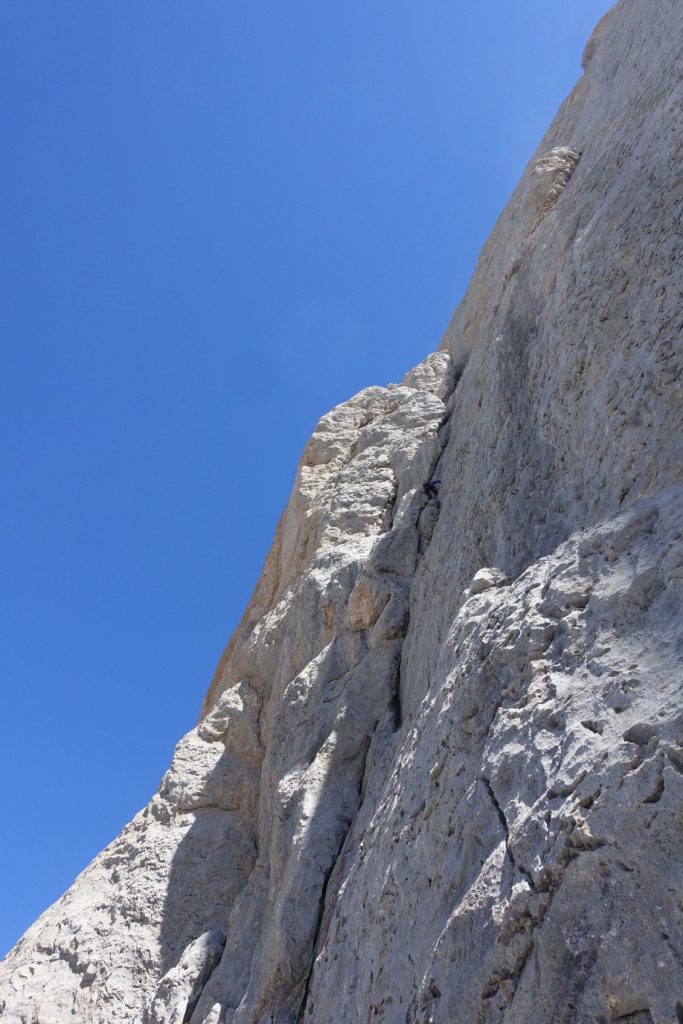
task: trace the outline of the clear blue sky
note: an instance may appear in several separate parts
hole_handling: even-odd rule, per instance
[[[559,102],[579,75],[581,48],[609,0],[459,2],[455,0],[295,0],[144,0],[8,0],[0,6],[1,232],[0,514],[3,828],[0,843],[0,955],[153,794],[179,736],[192,725],[215,664],[250,594],[288,493],[300,450],[320,414],[366,385],[395,381],[434,347],[471,273],[477,253]]]

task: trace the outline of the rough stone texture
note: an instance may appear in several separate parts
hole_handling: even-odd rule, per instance
[[[512,584],[471,595],[460,608],[441,648],[433,680],[411,727],[397,732],[385,772],[375,774],[346,846],[353,851],[338,879],[334,913],[312,977],[305,1020],[460,1022],[533,1022],[633,1020],[676,1021],[675,1007],[683,991],[683,655],[680,635],[683,609],[683,488],[677,487],[580,532],[528,568]]]
[[[422,481],[431,474],[444,444],[442,425],[454,383],[450,355],[435,352],[396,386],[370,388],[322,418],[305,450],[294,489],[251,604],[218,670],[198,726],[180,741],[156,797],[78,879],[70,891],[33,926],[0,968],[2,1019],[30,1024],[61,1024],[66,1020],[168,1024],[185,1021],[251,1020],[297,1002],[317,931],[321,893],[358,806],[368,750],[379,723],[391,734],[397,717],[399,658],[407,625],[409,591],[424,535]],[[218,945],[224,952],[216,967]]]
[[[682,87],[683,6],[676,0],[622,0],[599,25],[584,54],[585,74],[558,114],[482,252],[472,283],[436,353],[390,388],[370,388],[322,418],[304,452],[292,494],[256,590],[208,691],[199,725],[180,742],[158,794],[25,936],[0,967],[0,1016],[4,1023],[277,1024],[351,1022],[398,1024],[584,1024],[622,1020],[635,1024],[683,1022],[683,530]],[[442,481],[439,497],[428,502],[420,484],[435,473]]]

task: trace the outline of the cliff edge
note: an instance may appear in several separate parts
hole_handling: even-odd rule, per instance
[[[481,254],[473,279],[438,349],[396,385],[368,388],[321,419],[303,454],[291,496],[250,604],[217,669],[197,726],[181,740],[156,796],[27,933],[0,966],[0,1019],[8,1024],[253,1024],[597,1024],[680,1024],[683,1020],[683,307],[683,7],[678,0],[621,0],[597,28],[584,53],[584,74],[553,122]],[[427,497],[421,483],[441,479],[437,496]]]

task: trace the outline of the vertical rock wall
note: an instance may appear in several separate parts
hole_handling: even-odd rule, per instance
[[[584,54],[585,74],[559,112],[481,254],[471,285],[440,346],[398,386],[368,389],[322,418],[307,447],[261,579],[208,691],[199,725],[181,741],[156,797],[26,934],[0,967],[0,1020],[13,1023],[288,1024],[354,1021],[400,1024],[549,1024],[622,1020],[637,1024],[683,1021],[683,530],[682,81],[683,6],[676,0],[622,0],[599,25]],[[438,498],[427,501],[421,482],[434,475],[443,480]]]

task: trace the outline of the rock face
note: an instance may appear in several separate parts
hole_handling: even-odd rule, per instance
[[[293,491],[250,605],[218,668],[197,726],[181,741],[156,797],[28,932],[0,967],[0,1018],[10,1024],[278,1024],[358,1022],[394,1024],[585,1024],[621,1020],[639,1024],[683,1022],[683,249],[682,5],[679,0],[620,0],[585,48],[584,75],[558,114],[482,252],[473,280],[439,348],[397,386],[370,388],[322,418],[304,452]],[[428,500],[421,483],[435,476],[442,481],[438,496]]]

